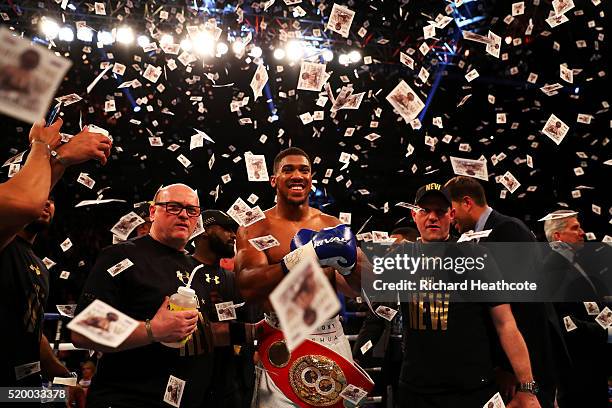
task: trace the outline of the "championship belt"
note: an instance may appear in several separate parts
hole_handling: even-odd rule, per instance
[[[263,366],[270,374],[270,378],[286,397],[299,406],[305,408],[313,406],[322,407],[344,408],[343,399],[340,394],[346,386],[350,384],[360,388],[369,393],[374,387],[373,381],[363,369],[327,347],[311,340],[307,339],[291,352],[287,349],[282,331],[275,328],[263,319],[258,325],[258,349]]]

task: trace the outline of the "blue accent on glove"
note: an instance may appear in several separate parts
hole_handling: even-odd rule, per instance
[[[290,250],[292,251],[310,242],[314,236],[318,232],[313,230],[307,229],[300,229],[295,235],[292,240],[290,244]]]
[[[341,224],[337,226],[325,228],[318,232],[307,229],[302,229],[296,234],[291,242],[290,247],[293,250],[310,242],[312,243],[321,266],[327,266],[332,267],[344,276],[350,274],[357,261],[357,251],[356,238],[348,226]]]

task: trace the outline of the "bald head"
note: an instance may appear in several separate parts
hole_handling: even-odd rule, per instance
[[[175,207],[179,206],[186,207],[199,207],[199,201],[197,192],[187,185],[178,183],[163,187],[159,189],[155,196],[154,202],[150,208],[151,227],[150,234],[154,239],[166,245],[174,248],[178,250],[183,250],[189,239],[195,229],[198,217],[190,217],[184,207],[178,214],[173,214],[167,211],[169,205]]]
[[[172,196],[177,193],[192,193],[195,197],[199,206],[199,199],[197,195],[197,191],[193,189],[189,186],[185,184],[181,183],[176,183],[166,186],[162,186],[156,193],[153,200],[155,202],[168,201],[168,196]]]

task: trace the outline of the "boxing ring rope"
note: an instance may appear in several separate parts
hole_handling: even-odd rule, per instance
[[[58,321],[58,327],[56,333],[56,339],[54,343],[49,343],[52,350],[63,351],[88,351],[88,349],[79,348],[75,347],[73,343],[57,343],[59,339],[59,333],[61,332],[62,322],[62,317],[66,317],[56,313],[44,313],[44,321]],[[371,404],[380,404],[383,400],[383,396],[373,396],[365,398],[365,402]],[[371,373],[374,372],[382,372],[382,367],[373,367],[371,368],[365,368],[364,370]],[[357,339],[357,335],[347,335],[348,341],[354,341]]]

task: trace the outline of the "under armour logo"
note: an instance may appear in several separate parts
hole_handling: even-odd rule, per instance
[[[38,266],[30,265],[29,268],[37,274],[35,275],[41,275],[41,272],[39,267]]]
[[[206,275],[205,273],[206,278],[206,282],[209,283],[212,281],[210,280],[214,280],[214,281],[216,285],[220,284],[220,281],[218,276],[214,276],[214,279],[211,279],[210,275],[207,273]]]
[[[177,278],[185,285],[187,284],[189,280],[190,274],[189,272],[182,273],[182,272],[177,270],[176,273]],[[186,279],[187,281],[184,280]]]

